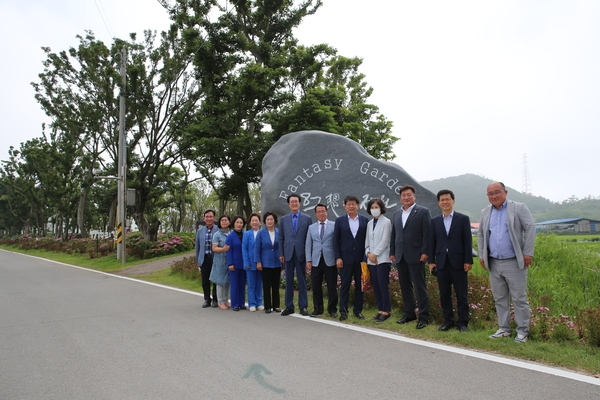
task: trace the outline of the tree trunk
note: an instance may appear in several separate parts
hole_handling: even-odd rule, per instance
[[[158,229],[160,225],[160,221],[158,218],[154,218],[150,221],[146,220],[145,216],[139,214],[139,218],[135,220],[138,221],[140,230],[144,239],[148,241],[155,242],[157,241]]]
[[[89,233],[85,225],[85,205],[87,201],[87,196],[90,190],[90,186],[86,186],[82,188],[77,211],[77,225],[80,233],[83,238],[89,238]]]

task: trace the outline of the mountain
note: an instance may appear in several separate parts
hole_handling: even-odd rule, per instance
[[[431,191],[435,194],[442,189],[449,189],[454,192],[456,199],[455,209],[460,212],[468,215],[473,222],[479,221],[480,211],[489,204],[486,194],[487,185],[493,181],[493,180],[474,174],[465,174],[463,175],[422,182],[419,183]],[[508,198],[515,201],[526,203],[533,215],[536,221],[541,221],[549,219],[544,217],[555,210],[563,204],[555,203],[543,197],[527,195],[507,186],[508,194]],[[557,218],[583,217],[580,215],[568,215],[566,208],[564,213],[557,212],[565,217],[552,217]],[[599,205],[596,219],[600,219],[600,200],[597,200]],[[586,218],[593,218],[589,216]]]

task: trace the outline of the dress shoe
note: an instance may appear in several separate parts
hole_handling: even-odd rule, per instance
[[[204,301],[203,306],[202,304],[202,308],[207,308],[211,307],[211,301]]]
[[[354,314],[356,318],[361,319],[365,319],[364,315],[363,314],[359,312],[355,312]]]
[[[213,301],[212,304],[213,305],[210,307],[215,308],[219,307],[218,303],[217,301]]]
[[[378,313],[376,315],[371,318],[375,321],[376,321],[380,319],[380,317],[384,314]]]
[[[281,313],[282,316],[287,316],[293,314],[294,314],[295,311],[293,309],[285,308]]]
[[[422,329],[426,327],[428,322],[420,320],[422,321],[418,321],[417,326],[416,324],[416,329]]]
[[[401,319],[396,322],[399,324],[406,324],[412,321],[416,320],[416,318],[414,318],[402,317]]]
[[[247,307],[246,306],[245,306],[238,307],[242,310],[247,310]]]
[[[331,318],[336,318],[338,317],[338,313],[336,312],[332,312],[329,314]]]
[[[346,314],[341,314],[339,318],[339,321],[344,321],[348,319],[348,315]]]
[[[270,314],[272,312],[271,309],[266,309],[263,311],[267,314]]]
[[[273,311],[279,313],[281,313],[282,312],[281,308],[274,308]]]
[[[385,321],[391,317],[391,314],[379,314],[380,316],[378,320],[375,322],[380,323],[381,323]]]
[[[312,317],[317,317],[323,314],[323,312],[314,311],[309,315]]]
[[[459,327],[458,328],[459,332],[469,332],[469,328],[468,330],[467,326],[461,326]]]
[[[300,314],[303,316],[308,316],[309,314],[307,308],[301,308],[300,310]]]
[[[444,324],[438,328],[438,331],[447,331],[451,329],[454,325],[453,323],[446,323]]]
[[[233,311],[237,311],[235,312],[240,311],[240,307],[235,307],[234,306]]]

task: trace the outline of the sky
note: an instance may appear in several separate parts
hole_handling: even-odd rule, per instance
[[[301,44],[327,43],[338,50],[339,55],[363,59],[360,71],[374,91],[370,99],[394,125],[393,134],[400,139],[394,147],[395,161],[419,182],[471,173],[502,182],[518,191],[524,191],[524,170],[528,172],[530,193],[556,202],[572,197],[600,196],[600,6],[597,1],[483,1],[323,0],[324,5],[312,16],[307,17],[295,33]],[[91,29],[99,40],[109,44],[113,37],[126,38],[131,31],[141,36],[144,29],[166,30],[170,24],[167,14],[157,0],[32,0],[25,2],[0,0],[2,38],[0,72],[3,90],[0,96],[0,159],[7,160],[9,146],[19,148],[21,143],[42,135],[41,124],[49,121],[36,102],[31,84],[43,70],[43,45],[58,53],[78,44],[76,37]]]

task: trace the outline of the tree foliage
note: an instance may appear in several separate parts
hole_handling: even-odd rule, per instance
[[[263,157],[271,146],[283,135],[296,130],[317,129],[340,134],[358,141],[374,156],[390,160],[391,148],[396,139],[391,134],[392,123],[379,113],[376,106],[366,103],[372,92],[358,71],[361,61],[337,56],[334,49],[326,45],[308,47],[300,46],[292,31],[306,17],[315,13],[321,5],[321,1],[302,1],[297,6],[291,1],[238,1],[224,5],[216,1],[190,1],[180,0],[170,10],[175,27],[181,29],[187,53],[193,54],[196,74],[206,94],[195,121],[185,132],[184,141],[188,157],[194,159],[203,176],[210,180],[215,189],[223,199],[237,198],[238,213],[250,214],[252,207],[247,185],[259,182]]]
[[[43,72],[33,85],[36,99],[50,120],[41,137],[21,144],[19,149],[12,148],[0,171],[0,222],[6,231],[44,231],[47,221],[54,222],[56,236],[64,237],[75,231],[85,236],[91,228],[111,229],[115,223],[116,183],[112,180],[97,180],[94,175],[117,176],[119,95],[124,89],[127,107],[125,126],[127,138],[127,187],[136,189],[136,204],[128,210],[147,240],[155,240],[160,227],[176,230],[190,228],[190,220],[201,218],[201,201],[220,211],[249,215],[257,202],[262,160],[268,150],[281,136],[294,131],[312,129],[328,131],[349,137],[362,145],[376,158],[392,159],[391,147],[397,139],[392,134],[392,125],[369,100],[372,90],[359,70],[362,60],[338,55],[335,49],[328,45],[302,46],[293,35],[294,28],[320,8],[322,0],[239,0],[234,2],[214,0],[166,0],[161,3],[168,9],[173,22],[168,32],[145,32],[140,41],[134,33],[128,40],[115,39],[109,45],[97,40],[89,30],[74,47],[56,53],[46,46]],[[128,51],[126,88],[121,87],[120,69],[122,48]],[[202,194],[211,189],[216,199]],[[198,175],[204,180],[200,186],[195,185]]]

